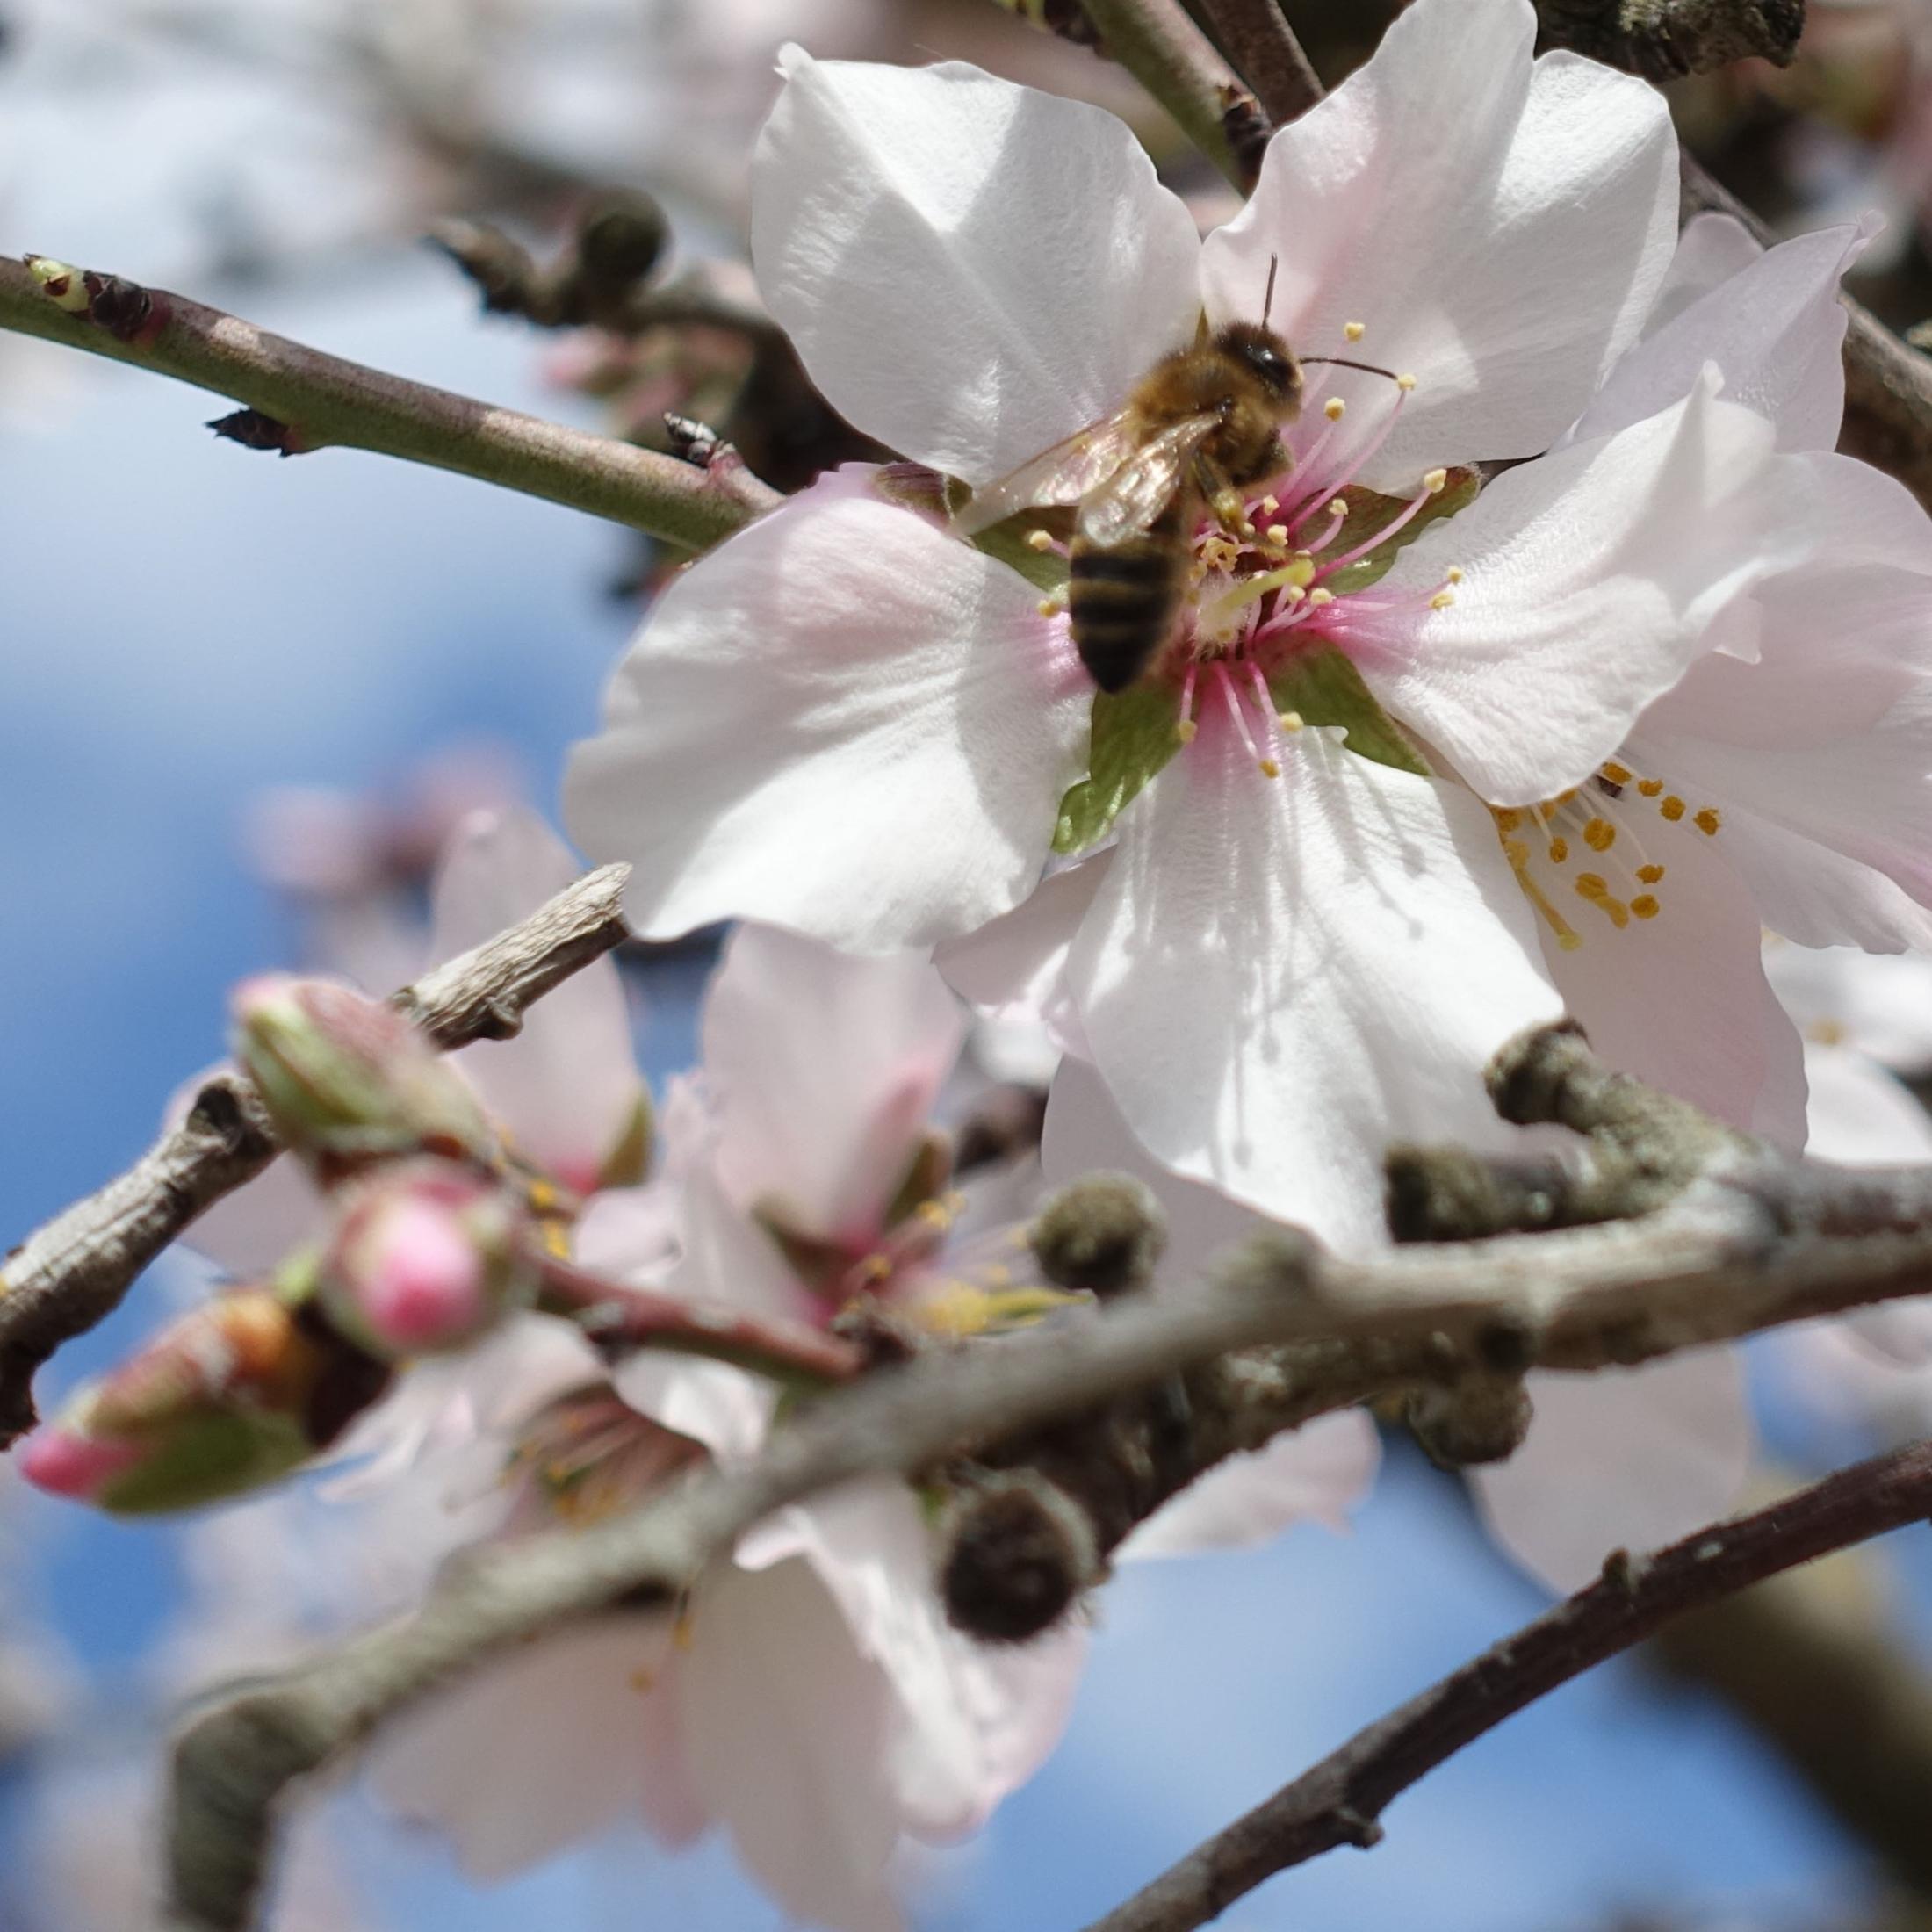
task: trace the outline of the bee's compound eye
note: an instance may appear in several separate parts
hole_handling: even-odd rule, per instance
[[[1297,374],[1293,360],[1265,342],[1250,346],[1246,358],[1257,376],[1275,393],[1285,395],[1296,385]]]

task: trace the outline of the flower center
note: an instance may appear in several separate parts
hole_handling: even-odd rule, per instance
[[[666,1429],[630,1407],[612,1390],[600,1384],[564,1395],[544,1407],[527,1423],[511,1455],[506,1477],[525,1479],[533,1496],[553,1518],[573,1527],[585,1527],[637,1503],[704,1453],[696,1443]]]
[[[1667,828],[1690,827],[1713,839],[1721,829],[1720,815],[1714,806],[1692,807],[1660,778],[1640,775],[1626,760],[1606,761],[1584,785],[1531,807],[1490,808],[1503,850],[1520,887],[1564,950],[1575,950],[1584,936],[1565,916],[1563,906],[1577,900],[1618,931],[1658,916],[1663,905],[1657,890],[1666,881],[1667,869],[1644,845],[1642,824],[1653,811]]]

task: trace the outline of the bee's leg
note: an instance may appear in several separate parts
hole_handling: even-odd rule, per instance
[[[1193,458],[1194,483],[1215,519],[1226,529],[1237,534],[1252,534],[1252,526],[1248,521],[1244,496],[1226,472],[1203,453]]]

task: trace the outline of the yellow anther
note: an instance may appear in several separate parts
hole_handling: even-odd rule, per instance
[[[1639,782],[1637,789],[1640,795],[1647,797],[1654,797],[1662,790],[1662,781],[1653,779],[1647,779]]]
[[[1283,731],[1290,732],[1299,732],[1304,728],[1304,721],[1300,713],[1293,710],[1287,710],[1278,713],[1277,723]]]
[[[1499,833],[1506,835],[1517,830],[1522,823],[1522,811],[1517,808],[1492,808]]]
[[[892,1273],[892,1264],[883,1254],[874,1253],[865,1257],[857,1265],[855,1272],[861,1282],[875,1283],[886,1280]]]
[[[1424,488],[1432,494],[1440,494],[1445,487],[1448,474],[1446,468],[1439,466],[1425,473],[1422,479]]]
[[[1685,802],[1678,796],[1671,794],[1663,797],[1659,807],[1661,814],[1667,821],[1676,822],[1682,818],[1686,810]]]
[[[1445,573],[1446,581],[1452,585],[1459,584],[1464,580],[1465,573],[1460,566],[1450,566]]]
[[[1321,608],[1335,601],[1334,594],[1323,587],[1318,587],[1308,592],[1308,601],[1313,608]]]
[[[1046,598],[1040,601],[1036,607],[1039,616],[1047,618],[1051,618],[1060,614],[1063,607],[1054,598]]]
[[[1344,497],[1338,494],[1330,500],[1323,507],[1323,513],[1330,517],[1338,518],[1344,517],[1348,514],[1349,506]]]
[[[1199,727],[1193,718],[1183,718],[1177,723],[1177,737],[1183,745],[1193,743]]]
[[[1451,607],[1455,601],[1453,593],[1446,588],[1436,593],[1430,600],[1430,608],[1434,610],[1440,611]]]
[[[1352,342],[1360,341],[1366,331],[1366,324],[1358,321],[1351,321],[1344,323],[1344,334],[1346,339]]]
[[[1639,919],[1647,919],[1654,918],[1660,910],[1659,903],[1655,898],[1648,894],[1643,894],[1633,898],[1630,903],[1630,912]]]
[[[1054,539],[1046,530],[1035,530],[1027,536],[1026,540],[1029,547],[1038,552],[1046,552],[1053,548]]]
[[[1324,415],[1330,422],[1339,422],[1345,413],[1345,402],[1338,396],[1328,400],[1323,407]]]
[[[1613,783],[1625,785],[1630,782],[1633,774],[1628,768],[1613,761],[1606,761],[1600,768],[1601,776]]]
[[[1709,836],[1714,836],[1720,828],[1721,822],[1718,810],[1706,806],[1695,814],[1693,822],[1700,831]]]
[[[628,1680],[631,1690],[640,1694],[648,1693],[653,1687],[656,1680],[653,1673],[647,1669],[638,1668],[630,1673]]]
[[[681,1651],[688,1652],[692,1647],[694,1637],[693,1619],[689,1611],[686,1611],[680,1614],[672,1629],[672,1640],[675,1647]]]
[[[1585,825],[1582,835],[1587,845],[1594,851],[1601,853],[1608,850],[1615,843],[1616,829],[1611,822],[1602,818],[1592,818]]]
[[[1567,861],[1570,851],[1567,840],[1558,835],[1551,840],[1546,851],[1550,862],[1560,865]]]
[[[1265,515],[1272,516],[1279,511],[1280,506],[1279,499],[1272,493],[1260,499],[1258,507]]]
[[[1405,393],[1411,392],[1417,386],[1417,377],[1412,373],[1404,372],[1397,375],[1395,380],[1399,390]]]
[[[1262,775],[1267,779],[1278,779],[1280,775],[1280,768],[1277,761],[1270,757],[1261,759],[1258,762],[1258,768]]]
[[[954,1215],[947,1205],[937,1200],[928,1199],[919,1203],[914,1212],[917,1218],[941,1232],[948,1230],[952,1224]]]
[[[1598,875],[1584,874],[1579,876],[1574,885],[1577,894],[1605,914],[1616,928],[1621,930],[1628,924],[1629,909],[1611,893],[1606,882]]]
[[[1636,875],[1639,881],[1647,885],[1655,884],[1662,881],[1665,874],[1665,868],[1660,864],[1647,863],[1639,867]]]

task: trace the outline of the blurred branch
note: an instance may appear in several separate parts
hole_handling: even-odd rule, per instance
[[[1439,1764],[1523,1708],[1690,1610],[1723,1599],[1761,1580],[1932,1514],[1932,1444],[1919,1444],[1856,1466],[1751,1515],[1703,1530],[1645,1558],[1617,1553],[1600,1578],[1380,1720],[1171,1868],[1087,1932],[1185,1932],[1207,1922],[1271,1876],[1343,1844],[1372,1847],[1382,1837],[1379,1815],[1393,1799]]]
[[[61,1344],[95,1326],[116,1308],[138,1274],[205,1209],[265,1168],[278,1146],[249,1084],[230,1069],[205,1082],[189,1110],[126,1172],[39,1229],[9,1255],[0,1271],[0,1445],[10,1443],[34,1424],[32,1375]],[[588,874],[523,923],[427,974],[393,1000],[444,1048],[515,1034],[525,1006],[626,938],[620,906],[629,869],[617,864]]]
[[[1805,0],[1535,0],[1544,45],[1564,47],[1657,82],[1711,70],[1746,58],[1763,58],[1780,67],[1791,64],[1805,21]]]
[[[1083,11],[1099,37],[1100,51],[1133,75],[1222,173],[1244,190],[1251,184],[1229,143],[1224,120],[1236,100],[1244,92],[1218,53],[1176,0],[1082,0]]]
[[[1283,12],[1280,0],[1200,0],[1200,9],[1215,37],[1270,119],[1278,126],[1298,118],[1323,96],[1323,85]]]
[[[246,1690],[191,1725],[176,1749],[169,1853],[173,1932],[235,1932],[250,1923],[287,1787],[336,1759],[393,1713],[518,1640],[617,1601],[674,1596],[750,1525],[787,1503],[867,1473],[914,1474],[1081,1416],[1236,1352],[1301,1343],[1337,1350],[1329,1402],[1357,1399],[1339,1381],[1379,1344],[1412,1379],[1517,1376],[1532,1364],[1575,1370],[1618,1364],[1883,1297],[1932,1290],[1932,1171],[1844,1171],[1784,1158],[1600,1066],[1571,1031],[1548,1027],[1512,1042],[1492,1070],[1491,1092],[1510,1119],[1563,1121],[1621,1156],[1637,1200],[1668,1182],[1679,1189],[1665,1207],[1628,1222],[1409,1249],[1369,1264],[1344,1263],[1285,1233],[1251,1242],[1190,1294],[1128,1294],[1093,1316],[926,1356],[825,1397],[778,1432],[753,1466],[700,1471],[631,1514],[587,1528],[479,1550],[447,1573],[419,1612],[279,1680]],[[1287,1806],[1294,1842],[1314,1849],[1364,1835],[1368,1811],[1461,1741],[1437,1729],[1444,1711],[1480,1714],[1475,1732],[1681,1609],[1932,1508],[1932,1452],[1918,1451],[1855,1471],[1731,1530],[1712,1532],[1601,1586],[1457,1678],[1453,1696],[1410,1706],[1373,1734],[1395,1742],[1326,1769]],[[1407,1767],[1386,1793],[1360,1767]],[[1281,1862],[1272,1850],[1250,1861],[1255,1882]]]
[[[1776,1578],[1689,1617],[1662,1635],[1654,1647],[1669,1669],[1715,1691],[1775,1748],[1848,1828],[1880,1855],[1895,1876],[1923,1899],[1932,1899],[1932,1837],[1924,1827],[1932,1810],[1932,1678],[1900,1633],[1871,1564],[1849,1556]]]
[[[625,524],[689,548],[704,549],[776,502],[776,494],[736,464],[700,472],[660,453],[400,378],[318,351],[177,295],[76,270],[32,257],[39,268],[0,258],[0,327],[130,364],[228,396],[288,429],[287,448],[357,447],[450,470]]]

